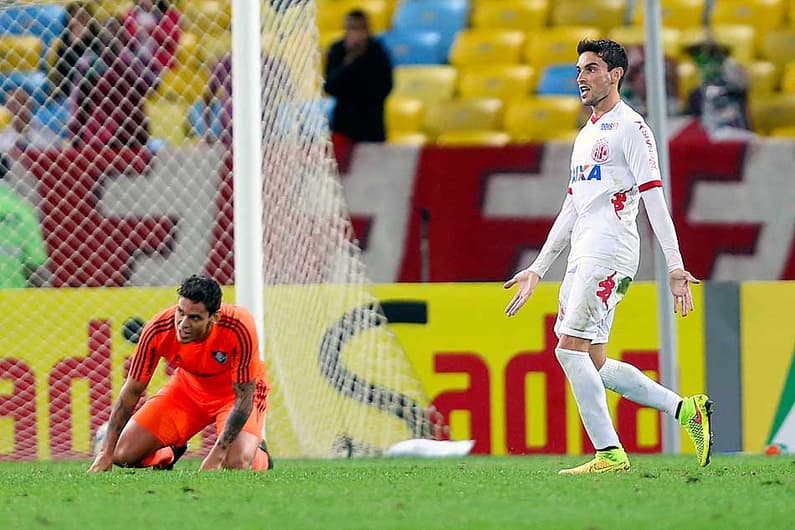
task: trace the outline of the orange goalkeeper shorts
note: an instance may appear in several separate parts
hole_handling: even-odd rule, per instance
[[[156,394],[148,399],[145,403],[132,417],[137,423],[151,432],[164,446],[173,445],[184,445],[195,435],[207,426],[214,423],[217,436],[221,433],[234,403],[234,397],[212,398],[204,393],[200,395],[178,377],[172,377]],[[263,380],[257,380],[252,412],[242,430],[262,439],[265,414],[267,406],[268,384]]]

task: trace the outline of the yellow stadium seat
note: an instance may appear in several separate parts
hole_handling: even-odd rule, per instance
[[[619,26],[610,30],[607,37],[620,43],[626,47],[636,45],[641,45],[645,46],[646,41],[645,28],[641,25],[634,25],[630,26]],[[678,28],[662,28],[661,37],[664,52],[666,56],[677,60],[681,55],[681,32]]]
[[[533,66],[537,72],[541,72],[546,66],[556,64],[576,64],[578,56],[576,51],[579,41],[585,38],[595,39],[602,37],[598,28],[574,26],[559,26],[535,32],[529,35],[523,51],[525,61]]]
[[[376,33],[382,32],[389,28],[392,9],[392,3],[386,0],[326,0],[317,3],[317,26],[322,31],[341,31],[344,27],[344,20],[347,14],[354,10],[363,10],[367,16],[371,32]]]
[[[458,75],[457,71],[454,67],[447,65],[407,65],[394,68],[394,84],[392,92],[393,95],[417,98],[427,104],[440,102],[449,100],[454,96],[456,83]]]
[[[709,28],[699,27],[693,27],[683,30],[681,36],[681,42],[683,53],[688,46],[704,41],[711,36],[718,43],[729,48],[730,56],[740,63],[747,64],[753,61],[755,57],[755,41],[756,31],[752,26],[744,25],[714,25]]]
[[[553,4],[551,15],[551,26],[557,26],[561,25],[568,26],[583,26],[596,27],[605,32],[612,28],[623,24],[627,10],[627,0],[556,0]]]
[[[751,118],[751,124],[755,132],[765,135],[769,135],[774,130],[781,127],[790,127],[795,121],[795,94],[776,94],[760,98],[749,98],[749,106]]]
[[[520,30],[525,32],[543,28],[547,22],[549,4],[547,0],[503,0],[499,1],[489,0],[478,0],[473,6],[471,16],[471,27],[476,28],[496,28]]]
[[[387,139],[388,144],[399,145],[421,146],[428,143],[428,137],[424,133],[416,132],[410,133],[412,132],[399,132],[392,134],[388,134]]]
[[[535,89],[535,77],[533,68],[528,65],[495,65],[477,65],[464,68],[459,72],[458,93],[463,98],[486,97],[492,97],[500,99],[506,102],[513,99],[528,97]]]
[[[389,95],[385,103],[385,122],[388,133],[388,136],[398,133],[412,133],[421,132],[424,113],[424,104],[421,100],[413,98]]]
[[[503,146],[509,144],[511,139],[509,135],[504,131],[484,130],[460,130],[458,131],[450,131],[439,135],[436,139],[435,143],[439,145],[456,146]]]
[[[479,30],[465,30],[459,31],[453,43],[450,53],[450,63],[456,66],[472,65],[477,64],[519,63],[521,59],[521,52],[525,37],[524,33],[515,30],[487,29]]]
[[[563,139],[570,139],[576,136],[578,126],[577,119],[583,108],[579,98],[566,96],[543,96],[528,98],[524,100],[511,102],[505,111],[504,130],[509,133],[514,142],[536,142]]]
[[[761,57],[774,63],[778,69],[782,69],[790,60],[795,59],[795,27],[792,27],[784,29],[772,30],[768,32],[762,37],[761,48]]]
[[[786,64],[783,71],[781,82],[781,92],[788,94],[795,94],[795,60]]]
[[[145,102],[145,111],[148,117],[150,133],[153,138],[159,138],[165,140],[170,146],[178,146],[183,144],[187,138],[187,130],[188,124],[187,120],[188,106],[179,102],[156,97]]]
[[[755,61],[745,66],[746,71],[749,77],[750,85],[750,93],[751,97],[763,97],[772,94],[776,91],[778,84],[778,71],[775,65],[768,61]]]
[[[199,43],[200,38],[196,33],[190,32],[182,32],[180,38],[176,52],[176,62],[178,67],[181,66],[196,69],[201,66],[200,46]]]
[[[780,27],[784,24],[786,13],[784,0],[719,0],[714,3],[710,16],[710,24],[737,24],[748,25],[756,29],[757,35],[762,36],[766,31]]]
[[[775,128],[770,132],[770,136],[780,138],[785,138],[790,139],[795,138],[795,126],[784,126]]]
[[[427,108],[423,125],[425,131],[431,138],[435,138],[441,134],[454,131],[479,129],[484,130],[495,130],[499,128],[503,103],[497,98],[474,98],[472,99],[458,99],[432,105]]]
[[[195,0],[186,3],[182,15],[187,22],[187,26],[192,30],[200,34],[217,34],[230,31],[231,25],[231,2],[219,0]]]
[[[8,110],[8,108],[4,106],[0,106],[0,129],[4,128],[10,125],[12,118],[12,112]]]
[[[17,70],[31,71],[37,69],[43,47],[43,42],[38,38],[34,36],[10,35],[4,35],[0,37],[0,72],[9,72]]]
[[[95,5],[94,14],[98,20],[104,20],[111,16],[115,17],[124,16],[124,14],[128,12],[133,5],[133,0],[102,0]],[[181,13],[185,11],[180,8]]]
[[[157,91],[159,96],[170,101],[175,101],[184,104],[191,104],[202,98],[208,84],[210,74],[208,69],[204,68],[198,70],[194,70],[189,68],[177,68],[172,70],[166,69],[163,73],[160,84]]]
[[[663,26],[683,29],[693,26],[702,25],[705,21],[705,0],[662,0],[661,5],[661,17]],[[634,9],[632,19],[633,24],[642,26],[644,21],[644,16],[645,2],[641,0],[636,2],[636,6]]]
[[[684,107],[687,107],[690,93],[700,85],[701,81],[699,69],[693,62],[688,60],[689,61],[682,61],[677,64],[678,96],[682,102]]]
[[[211,67],[217,61],[225,55],[231,52],[231,34],[227,31],[226,33],[215,35],[203,35],[199,41],[199,53],[202,64]]]

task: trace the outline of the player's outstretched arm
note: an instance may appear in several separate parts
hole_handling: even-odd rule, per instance
[[[504,283],[503,288],[508,289],[515,285],[519,287],[509,304],[505,307],[505,312],[509,317],[515,315],[527,301],[532,294],[536,286],[540,280],[540,276],[535,272],[528,268],[521,271],[514,275],[511,279]]]
[[[113,463],[113,454],[117,443],[122,431],[132,416],[136,406],[148,383],[135,380],[128,377],[113,408],[108,426],[108,430],[103,444],[94,461],[88,470],[90,473],[107,471],[111,470]]]
[[[220,470],[231,446],[248,420],[253,408],[255,388],[256,381],[251,381],[247,383],[234,383],[235,400],[223,430],[208,454],[202,462],[199,470]]]
[[[674,298],[674,313],[680,313],[684,317],[690,312],[694,310],[694,305],[693,298],[690,286],[691,283],[696,284],[701,282],[684,269],[677,269],[669,272],[669,283],[672,294]]]

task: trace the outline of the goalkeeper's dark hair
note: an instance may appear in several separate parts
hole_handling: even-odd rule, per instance
[[[602,39],[597,40],[583,39],[578,43],[577,52],[579,55],[585,52],[593,52],[603,60],[607,65],[609,71],[617,67],[622,67],[624,72],[618,82],[618,88],[620,89],[629,67],[626,51],[622,45],[612,40]]]
[[[220,309],[222,297],[222,291],[219,284],[214,280],[206,276],[198,275],[194,274],[183,281],[177,291],[178,295],[188,299],[195,303],[203,303],[211,316]]]

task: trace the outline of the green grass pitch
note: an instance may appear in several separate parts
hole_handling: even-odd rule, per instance
[[[198,460],[181,461],[173,472],[117,469],[102,475],[87,475],[85,462],[0,463],[0,529],[54,529],[163,528],[174,530],[273,528],[334,529],[607,529],[793,528],[795,524],[795,456],[715,456],[709,468],[698,468],[693,456],[634,456],[632,472],[616,475],[556,476],[558,468],[581,463],[586,457],[541,456],[440,459],[277,460],[275,469],[268,473],[240,472],[198,473]]]

